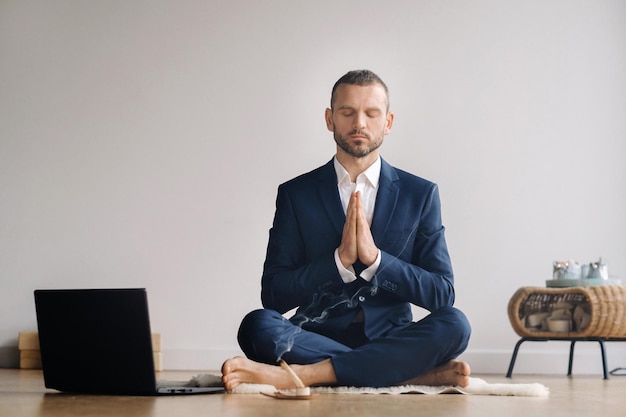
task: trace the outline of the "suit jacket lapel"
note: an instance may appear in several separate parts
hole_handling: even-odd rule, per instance
[[[327,213],[337,232],[341,235],[345,221],[345,216],[339,195],[337,184],[337,178],[332,159],[332,160],[321,168],[319,174],[319,181],[318,194]]]
[[[399,189],[396,183],[399,180],[397,174],[393,168],[381,158],[381,172],[375,206],[371,229],[373,236],[376,242],[379,237],[384,235],[394,212],[399,194]]]
[[[375,240],[380,236],[384,235],[394,212],[399,194],[399,189],[396,183],[398,177],[393,167],[381,158],[381,172],[379,184],[371,230]],[[345,216],[337,188],[337,179],[333,163],[333,159],[320,169],[318,178],[319,182],[318,194],[328,215],[332,222],[337,232],[341,235],[345,221]]]

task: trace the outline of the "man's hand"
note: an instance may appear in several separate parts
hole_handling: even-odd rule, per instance
[[[352,193],[346,212],[346,222],[343,229],[341,243],[338,249],[338,255],[344,267],[348,268],[359,259],[364,265],[369,266],[374,263],[378,254],[378,249],[374,242],[361,201],[360,192]]]
[[[352,193],[346,212],[346,221],[343,228],[341,245],[338,248],[338,253],[340,261],[345,268],[348,268],[358,260],[357,235],[357,217],[356,193]]]
[[[358,258],[364,265],[368,267],[374,263],[378,255],[378,249],[374,241],[362,204],[360,192],[355,192],[351,198],[355,199],[357,207],[356,213],[357,217],[356,222],[356,234]]]

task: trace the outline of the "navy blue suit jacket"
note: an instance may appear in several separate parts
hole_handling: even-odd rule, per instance
[[[262,279],[262,306],[284,313],[296,307],[298,311],[293,320],[303,325],[303,328],[327,334],[323,328],[341,332],[354,320],[359,310],[363,310],[365,333],[371,339],[382,336],[396,326],[407,324],[412,321],[410,303],[432,311],[444,306],[451,306],[454,301],[453,273],[445,239],[441,216],[439,193],[436,184],[393,167],[383,160],[371,229],[374,240],[381,252],[381,263],[370,284],[359,277],[354,283],[345,284],[339,274],[334,258],[334,251],[340,244],[345,217],[339,195],[333,160],[325,165],[291,180],[279,186],[274,221],[271,229]]]

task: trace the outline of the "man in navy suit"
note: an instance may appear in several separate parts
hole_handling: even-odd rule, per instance
[[[271,229],[262,279],[262,300],[264,308],[249,313],[242,322],[237,339],[246,356],[227,359],[222,368],[225,387],[230,390],[242,383],[261,383],[283,388],[294,388],[294,382],[276,362],[284,358],[307,385],[385,386],[407,384],[467,386],[471,369],[467,363],[454,359],[466,349],[470,334],[470,326],[464,314],[453,306],[455,294],[452,269],[444,234],[438,189],[436,184],[393,167],[379,156],[379,148],[392,127],[395,115],[389,111],[389,95],[385,83],[369,70],[350,71],[337,81],[332,90],[330,107],[325,112],[326,126],[333,134],[337,147],[335,158],[323,166],[279,186],[274,222]],[[427,309],[430,315],[413,323],[411,304]],[[295,308],[297,312],[288,320],[282,315]]]

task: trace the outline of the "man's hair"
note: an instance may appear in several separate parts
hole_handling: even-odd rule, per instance
[[[336,91],[340,84],[344,84],[366,86],[377,84],[381,85],[385,91],[387,104],[387,110],[389,110],[389,92],[387,86],[379,76],[370,70],[363,69],[361,70],[356,70],[350,71],[341,77],[333,86],[331,94],[331,109],[333,109]]]

